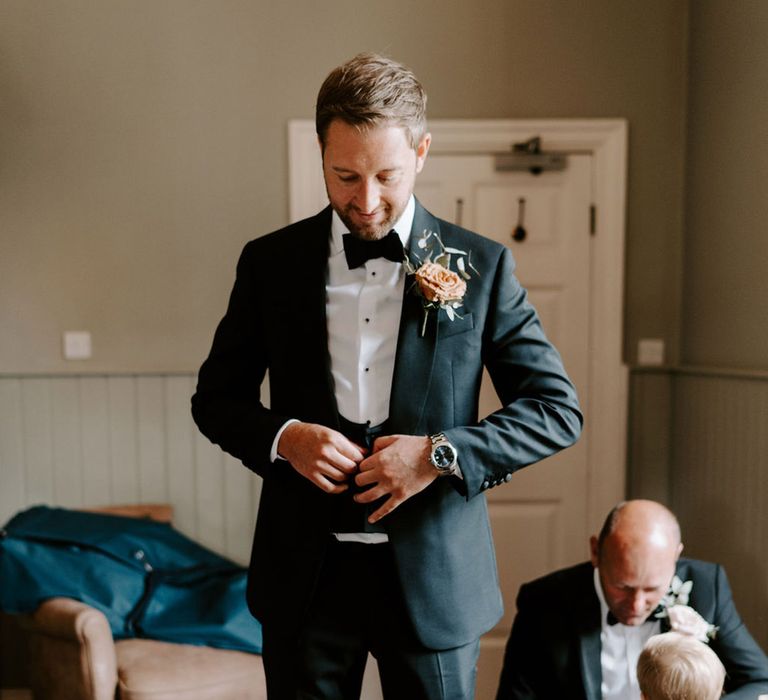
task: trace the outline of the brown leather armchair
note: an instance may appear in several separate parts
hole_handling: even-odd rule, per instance
[[[261,656],[238,651],[144,639],[114,640],[106,615],[81,601],[60,597],[47,600],[32,614],[15,616],[13,621],[24,639],[18,641],[26,653],[27,677],[35,700],[200,700],[266,700],[266,686]],[[171,521],[171,506],[161,505],[117,506],[97,509],[102,512]]]
[[[266,689],[261,656],[244,652],[142,639],[113,640],[107,618],[99,611],[81,602],[66,598],[53,598],[42,604],[32,615],[25,618],[22,624],[29,635],[30,683],[36,700],[111,700],[116,697],[122,700],[224,700],[229,699],[266,700]]]

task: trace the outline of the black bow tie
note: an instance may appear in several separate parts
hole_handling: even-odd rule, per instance
[[[646,618],[645,622],[654,622],[659,619],[655,616],[659,613],[663,611],[663,606],[659,605],[651,612],[651,614]],[[607,624],[610,626],[616,625],[619,621],[611,611],[609,610],[607,614]]]
[[[366,240],[349,233],[343,235],[344,250],[349,269],[354,269],[364,264],[367,260],[382,257],[395,262],[402,262],[404,258],[403,245],[398,235],[394,229],[382,238],[377,240]]]

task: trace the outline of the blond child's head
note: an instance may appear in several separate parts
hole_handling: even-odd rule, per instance
[[[637,675],[640,688],[645,700],[718,700],[722,694],[726,670],[713,650],[692,636],[673,632],[668,632],[651,637],[646,644],[638,660]]]

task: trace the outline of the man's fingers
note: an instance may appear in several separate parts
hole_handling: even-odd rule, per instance
[[[380,485],[369,487],[364,491],[358,493],[353,497],[356,502],[361,503],[370,503],[391,493],[384,487]]]
[[[343,482],[348,482],[352,476],[356,471],[356,464],[351,469],[342,466],[335,462],[322,461],[317,463],[312,470],[322,476],[329,478],[334,481]]]
[[[316,474],[310,480],[322,490],[330,494],[338,494],[348,490],[349,486],[345,483],[337,483],[320,474]]]
[[[358,463],[352,460],[339,453],[338,452],[328,460],[328,465],[344,473],[344,478],[351,474],[355,473],[358,469]]]
[[[372,446],[372,455],[379,451],[385,448],[396,441],[399,436],[395,435],[385,435],[375,439]]]
[[[384,502],[380,507],[369,516],[368,523],[373,524],[390,513],[403,502],[404,499],[397,499],[393,496],[392,496]]]
[[[279,448],[279,454],[290,462],[295,470],[324,492],[334,494],[342,493],[349,488],[349,481],[358,470],[358,463],[365,458],[367,451],[351,441],[341,433],[328,427],[316,424],[297,422],[287,426],[281,437]]]
[[[351,454],[344,454],[349,458],[357,464],[365,458],[369,454],[369,450],[362,446],[350,441],[349,443],[352,447]]]
[[[354,478],[356,484],[361,487],[364,487],[378,482],[380,477],[378,472],[373,471],[372,467],[369,466],[364,472],[363,462],[360,466],[360,471]]]
[[[350,442],[343,436],[339,434],[340,440],[329,443],[323,451],[326,461],[330,464],[347,473],[352,473],[357,471],[358,465],[366,456],[366,451],[354,443]]]

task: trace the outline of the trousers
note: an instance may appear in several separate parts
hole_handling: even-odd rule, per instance
[[[457,648],[441,650],[428,649],[418,641],[404,602],[391,545],[341,542],[331,538],[328,550],[306,620],[298,635],[283,635],[273,624],[263,627],[263,655],[269,700],[357,700],[360,695],[365,667],[370,652],[377,662],[384,700],[471,700],[474,696],[479,640]]]

